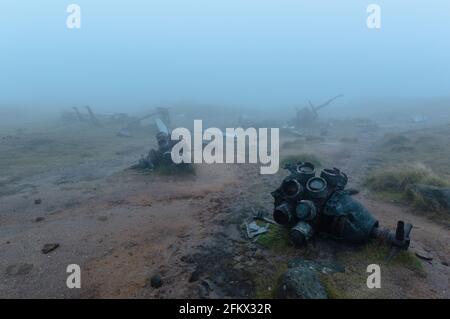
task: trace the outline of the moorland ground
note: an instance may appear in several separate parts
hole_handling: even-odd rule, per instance
[[[411,251],[400,255],[390,264],[383,264],[389,248],[375,244],[353,247],[318,237],[312,244],[300,249],[291,246],[283,229],[272,225],[268,233],[253,241],[247,240],[242,225],[252,214],[252,208],[265,210],[269,215],[274,204],[270,194],[287,174],[282,168],[276,175],[259,175],[259,165],[196,165],[194,175],[169,175],[158,172],[140,172],[127,169],[156,144],[152,127],[144,127],[131,138],[116,137],[118,127],[111,125],[96,127],[80,123],[65,125],[51,123],[44,127],[2,131],[0,140],[0,297],[38,298],[117,298],[275,297],[279,279],[289,260],[299,257],[316,260],[332,260],[345,266],[346,272],[322,279],[331,298],[450,298],[450,232],[446,215],[429,213],[426,208],[413,206],[399,191],[380,191],[368,184],[368,178],[388,169],[418,165],[444,180],[450,176],[450,148],[445,138],[450,135],[450,127],[444,125],[418,129],[413,126],[394,130],[382,126],[369,130],[350,120],[334,122],[324,137],[317,134],[299,136],[286,131],[281,132],[281,160],[311,159],[320,167],[339,167],[350,176],[350,186],[360,191],[356,197],[387,227],[394,228],[398,219],[413,223]],[[367,263],[382,263],[383,284],[381,289],[369,290],[366,285]],[[82,289],[68,289],[66,285],[66,266],[77,263],[82,268]],[[159,288],[151,287],[150,278],[156,274],[160,275],[164,284]],[[40,252],[47,243],[57,243],[60,247],[47,254]]]

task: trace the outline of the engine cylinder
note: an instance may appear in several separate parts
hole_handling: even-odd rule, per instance
[[[314,166],[312,163],[306,162],[305,163],[301,163],[297,165],[296,169],[297,177],[299,181],[302,185],[306,185],[306,183],[308,180],[316,175],[316,171]]]
[[[296,215],[299,220],[304,221],[309,221],[314,219],[317,215],[317,210],[315,204],[311,201],[307,200],[303,200],[301,201],[300,201],[296,208]]]
[[[303,193],[303,189],[304,190],[302,186],[297,180],[291,178],[289,179],[285,179],[283,182],[281,187],[284,195],[289,199],[293,199],[299,196]]]
[[[309,179],[306,186],[307,192],[307,193],[311,198],[318,199],[323,199],[327,197],[328,190],[328,186],[326,180],[320,177],[312,177],[314,178]]]
[[[273,215],[274,221],[281,225],[288,225],[292,220],[292,208],[290,204],[286,202],[284,202],[275,208]]]
[[[323,169],[320,176],[327,181],[328,187],[333,188],[337,190],[342,190],[346,187],[348,180],[348,179],[347,175],[336,168],[332,168],[334,169]]]
[[[290,233],[290,237],[293,243],[297,246],[302,246],[306,244],[313,235],[313,230],[311,226],[307,223],[303,222],[298,222],[295,226],[291,228]]]

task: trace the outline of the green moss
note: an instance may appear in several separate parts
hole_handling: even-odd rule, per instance
[[[259,273],[254,276],[255,292],[255,298],[260,299],[273,299],[277,297],[277,292],[279,288],[282,276],[288,270],[287,263],[277,263],[273,272],[271,273]]]
[[[347,294],[340,288],[333,274],[320,274],[320,280],[326,292],[329,299],[347,299],[349,298]]]
[[[304,153],[306,154],[291,155],[284,157],[281,161],[281,166],[285,165],[285,164],[301,162],[309,162],[313,164],[317,167],[321,167],[323,165],[322,164],[318,158],[314,154],[310,154]]]
[[[269,226],[269,231],[261,235],[257,239],[257,243],[261,245],[262,247],[280,252],[281,251],[285,251],[291,249],[293,249],[292,245],[290,241],[288,229],[279,225],[273,224]]]
[[[393,263],[395,264],[403,266],[409,269],[414,271],[419,274],[424,275],[425,273],[424,267],[423,267],[422,263],[416,255],[410,251],[402,251],[394,258]]]
[[[389,255],[391,249],[388,245],[375,241],[361,247],[358,251],[349,253],[345,258],[347,262],[351,261],[355,264],[377,264],[382,265],[385,267],[399,266],[407,268],[418,273],[423,273],[424,269],[420,261],[412,252],[408,251],[401,251],[396,255],[393,258],[389,263],[386,263],[387,256]]]
[[[377,298],[399,298],[398,290],[395,289],[402,281],[413,276],[423,277],[425,273],[421,261],[414,254],[409,251],[403,251],[396,255],[391,261],[387,263],[386,259],[390,251],[390,247],[379,242],[372,242],[355,250],[338,253],[337,258],[340,263],[345,265],[345,272],[326,275],[321,275],[321,281],[327,292],[329,298],[335,299],[356,298],[370,299]],[[382,277],[382,285],[381,289],[369,289],[366,284],[369,273],[367,273],[367,267],[371,264],[376,264],[381,267]],[[396,278],[402,278],[397,283]]]

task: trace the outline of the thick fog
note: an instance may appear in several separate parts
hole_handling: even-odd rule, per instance
[[[88,104],[103,112],[132,112],[158,105],[215,105],[219,107],[249,107],[267,110],[285,108],[324,100],[340,93],[346,97],[336,102],[344,111],[359,100],[366,109],[372,108],[374,99],[440,99],[450,95],[450,2],[441,0],[425,1],[398,0],[394,1],[256,0],[175,0],[128,1],[84,0],[65,1],[57,0],[34,1],[17,0],[0,2],[0,113],[4,119],[29,108],[41,112]],[[66,27],[67,7],[72,2],[81,6],[81,29],[70,29]],[[367,8],[372,2],[381,6],[381,29],[367,28]]]

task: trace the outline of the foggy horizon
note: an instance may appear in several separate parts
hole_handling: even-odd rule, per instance
[[[66,3],[45,0],[45,5],[29,1],[18,1],[0,4],[0,33],[2,37],[0,88],[0,109],[17,109],[61,110],[78,105],[91,105],[101,112],[138,111],[157,105],[217,105],[223,107],[272,108],[307,105],[308,100],[319,102],[337,94],[346,96],[336,105],[343,105],[365,100],[397,98],[406,99],[449,98],[450,68],[450,43],[444,40],[450,30],[450,4],[434,1],[424,3],[405,1],[376,1],[381,7],[381,30],[368,29],[366,25],[368,1],[349,1],[345,3],[326,1],[216,1],[173,1],[143,3],[136,1],[121,3],[77,1],[81,8],[81,29],[66,28]]]

